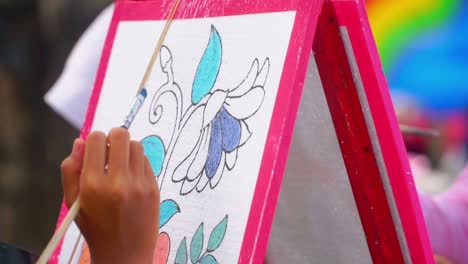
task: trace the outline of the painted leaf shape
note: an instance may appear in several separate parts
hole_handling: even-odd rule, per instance
[[[178,205],[175,201],[171,200],[165,200],[161,203],[160,208],[160,228],[164,226],[174,215],[180,212],[180,209]]]
[[[155,251],[153,258],[153,264],[166,264],[169,256],[170,246],[170,238],[168,234],[164,232],[160,234],[159,235],[156,245]]]
[[[211,33],[209,41],[204,53],[198,66],[192,88],[192,104],[196,104],[202,100],[205,95],[212,89],[216,81],[219,71],[221,63],[222,52],[222,48],[221,39],[218,32],[213,25],[211,28]]]
[[[215,257],[211,255],[208,255],[204,256],[204,257],[200,259],[200,264],[217,264],[218,262],[215,258]]]
[[[211,252],[217,249],[221,244],[224,238],[226,233],[228,220],[228,216],[226,215],[222,221],[215,227],[210,235],[210,236],[207,249],[208,252]]]
[[[201,223],[199,227],[197,229],[193,237],[192,238],[190,248],[190,258],[192,262],[193,263],[197,263],[200,257],[203,247],[203,239],[204,241],[203,234],[203,223]]]
[[[160,137],[156,136],[152,135],[154,136],[149,136],[142,140],[141,143],[143,145],[144,151],[145,156],[147,157],[151,165],[153,172],[155,176],[159,176],[161,172],[165,156],[165,151],[164,144],[161,139]]]
[[[184,238],[179,246],[179,247],[176,254],[175,264],[186,264],[188,261],[187,250],[186,239],[184,236]]]

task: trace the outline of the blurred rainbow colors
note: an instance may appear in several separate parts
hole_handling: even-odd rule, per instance
[[[468,0],[367,0],[366,2],[369,18],[382,62],[392,93],[405,93],[415,98],[426,108],[440,112],[463,109],[468,111]]]

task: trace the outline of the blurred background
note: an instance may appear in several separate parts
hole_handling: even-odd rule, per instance
[[[38,254],[42,250],[54,229],[62,197],[59,167],[62,160],[69,153],[73,140],[79,133],[56,114],[44,103],[44,95],[57,79],[60,74],[65,61],[74,44],[93,19],[112,0],[0,0],[0,183],[0,241],[17,245]]]
[[[1,120],[0,127],[0,240],[17,245],[37,254],[41,251],[54,230],[61,199],[59,165],[70,150],[73,140],[79,133],[45,105],[43,97],[56,80],[72,47],[79,37],[99,12],[112,0],[0,0],[0,116]],[[442,134],[438,138],[405,136],[405,141],[410,154],[410,159],[417,184],[423,190],[435,194],[445,190],[467,162],[468,136],[468,37],[468,0],[367,0],[367,6],[370,19],[400,123],[438,130]]]
[[[419,188],[429,193],[436,194],[446,189],[463,168],[467,161],[468,141],[468,66],[468,0],[394,0],[390,1],[376,0],[366,0],[369,18],[391,93],[397,115],[401,124],[436,130],[440,131],[440,137],[436,138],[404,135],[405,142],[410,155],[410,160],[415,178]]]

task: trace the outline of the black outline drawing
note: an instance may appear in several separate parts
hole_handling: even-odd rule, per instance
[[[195,189],[199,194],[209,185],[212,190],[218,186],[226,170],[230,171],[235,168],[239,154],[239,150],[251,137],[252,133],[246,121],[257,113],[263,104],[265,97],[264,87],[268,78],[270,69],[270,61],[267,57],[261,66],[257,57],[253,60],[250,68],[244,79],[235,87],[226,91],[214,89],[219,74],[222,69],[222,40],[216,28],[212,24],[211,28],[210,39],[197,69],[198,73],[202,64],[203,59],[210,45],[219,45],[220,49],[219,67],[213,77],[213,84],[210,91],[194,104],[193,99],[194,92],[192,87],[192,100],[187,109],[184,111],[182,91],[174,78],[173,57],[170,49],[166,46],[162,46],[160,63],[163,71],[167,76],[167,81],[156,93],[153,98],[149,112],[149,122],[157,125],[165,111],[164,104],[170,100],[161,100],[168,97],[175,99],[176,112],[171,136],[168,144],[164,143],[165,149],[165,157],[159,179],[160,189],[168,175],[175,184],[181,182],[180,195],[188,195]],[[241,117],[237,117],[229,111],[232,101],[243,98],[251,92],[259,89],[262,97],[254,111]],[[199,135],[191,141],[195,146],[189,145],[183,157],[172,162],[174,151],[177,147],[182,148],[177,144],[184,144],[180,137],[190,120],[192,129],[200,129]],[[215,109],[214,116],[207,120],[205,114],[211,98],[215,95],[219,97],[214,101],[222,104]],[[235,125],[231,129],[241,130],[235,134],[237,139],[228,143],[223,139],[234,136],[224,134],[228,124]],[[199,115],[203,114],[199,126],[192,119],[194,114]],[[215,121],[220,131],[216,130],[218,134],[212,130]],[[220,43],[211,44],[213,36]],[[192,86],[196,83],[197,75],[192,82]],[[218,145],[211,142],[216,138]],[[209,163],[213,166],[208,173]],[[230,145],[229,149],[225,149],[226,144]],[[224,97],[224,101],[215,101]],[[229,164],[226,162],[229,157]],[[193,167],[202,164],[203,166]]]

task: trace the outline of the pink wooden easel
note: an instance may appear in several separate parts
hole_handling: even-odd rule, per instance
[[[262,164],[257,182],[238,263],[260,263],[264,261],[283,178],[286,170],[285,186],[289,185],[289,173],[296,174],[301,170],[300,166],[309,167],[314,174],[303,174],[304,177],[314,177],[313,181],[331,182],[330,187],[336,187],[335,192],[341,192],[333,177],[342,172],[349,191],[351,209],[345,204],[337,205],[335,199],[317,200],[328,207],[349,210],[349,215],[356,214],[356,220],[348,229],[362,228],[363,238],[363,251],[373,263],[433,263],[429,241],[403,143],[367,17],[364,3],[359,0],[336,0],[314,1],[296,0],[287,5],[285,1],[244,0],[242,9],[237,1],[209,0],[210,4],[175,15],[175,19],[196,18],[298,10],[292,35],[280,86],[268,135],[268,144],[263,154]],[[107,40],[82,135],[86,136],[91,129],[114,39],[121,21],[161,20],[168,6],[169,1],[136,1],[118,1]],[[330,140],[336,143],[336,148],[321,147],[321,138],[316,138],[312,146],[323,152],[333,152],[343,165],[339,168],[337,159],[329,158],[330,168],[325,171],[330,174],[320,175],[320,164],[326,160],[319,151],[314,154],[317,159],[306,159],[301,163],[295,163],[298,146],[303,145],[293,133],[296,126],[296,136],[304,129],[311,135],[327,134]],[[311,96],[315,103],[322,103],[323,108],[317,109],[325,115],[319,117],[314,113],[297,114],[307,102],[301,95],[309,93],[311,89],[320,89],[324,100]],[[325,116],[330,119],[329,126],[301,126],[305,118],[317,118],[312,124],[317,124]],[[339,240],[328,239],[333,242],[328,249],[333,250],[345,247],[352,248],[355,244],[340,244]],[[325,194],[328,190],[315,183],[313,190]],[[324,257],[317,260],[322,263],[333,263],[332,258]],[[318,212],[336,218],[328,208]],[[311,237],[310,243],[321,243],[321,237]],[[54,260],[56,264],[61,249],[57,250]],[[337,219],[338,225],[348,223],[343,219]],[[271,240],[275,239],[276,230],[274,226]],[[315,79],[308,76],[318,73]],[[277,214],[283,213],[281,205]],[[314,212],[307,214],[314,219]]]

